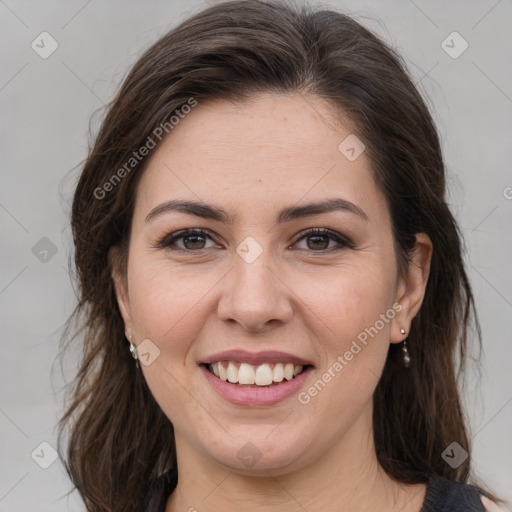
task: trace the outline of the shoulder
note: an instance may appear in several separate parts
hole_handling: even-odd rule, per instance
[[[454,512],[461,511],[484,512],[507,512],[506,509],[496,508],[498,506],[486,498],[479,492],[478,488],[468,483],[453,481],[438,475],[432,475],[428,482],[424,505],[420,512]]]
[[[147,490],[143,499],[138,505],[135,510],[142,512],[163,512],[168,498],[175,488],[177,483],[177,476],[174,470],[169,470],[152,482]]]
[[[486,497],[482,495],[481,494],[480,498],[483,505],[485,511],[488,512],[510,512],[510,509],[498,505],[491,500]]]

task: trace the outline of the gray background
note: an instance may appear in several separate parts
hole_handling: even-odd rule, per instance
[[[63,498],[70,485],[58,460],[44,470],[39,464],[51,463],[51,449],[39,443],[46,442],[56,448],[56,420],[61,411],[62,385],[58,364],[52,370],[62,326],[74,306],[74,294],[67,268],[71,246],[68,222],[69,205],[80,162],[86,157],[89,121],[93,112],[107,102],[136,57],[169,28],[207,4],[193,1],[43,1],[0,0],[0,30],[3,42],[0,72],[1,146],[1,178],[0,197],[1,245],[0,304],[2,333],[0,367],[0,430],[1,434],[0,487],[0,512],[84,510],[75,493]],[[475,471],[497,492],[512,501],[512,431],[511,332],[508,322],[512,315],[511,229],[512,211],[511,139],[512,103],[512,0],[498,1],[341,0],[324,3],[356,15],[357,19],[395,45],[405,58],[422,92],[427,96],[442,138],[449,176],[450,201],[467,243],[467,258],[484,334],[484,370],[479,385],[475,365],[469,375],[466,396],[473,440]],[[48,59],[42,59],[30,46],[42,31],[48,31],[60,46]],[[451,58],[441,44],[455,30],[470,44],[458,58]],[[454,50],[461,49],[460,41],[454,40]],[[97,116],[91,127],[99,126]]]

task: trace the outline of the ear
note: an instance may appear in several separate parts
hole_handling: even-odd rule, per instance
[[[390,343],[399,343],[406,339],[407,335],[400,332],[401,328],[405,329],[406,333],[409,333],[412,321],[419,311],[424,297],[430,271],[431,260],[433,249],[433,245],[430,239],[426,233],[418,233],[416,236],[416,242],[410,254],[410,259],[405,277],[401,279],[398,285],[395,299],[402,307],[399,314],[394,317]]]
[[[132,327],[131,311],[128,293],[126,270],[125,266],[121,264],[122,260],[121,255],[121,249],[117,246],[112,246],[108,252],[108,259],[111,270],[111,277],[114,283],[115,290],[117,301],[125,326],[125,331]]]

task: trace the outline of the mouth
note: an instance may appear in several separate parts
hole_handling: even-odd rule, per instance
[[[265,407],[274,405],[295,395],[307,382],[314,369],[313,362],[299,357],[293,354],[274,350],[261,351],[257,353],[239,349],[233,349],[210,355],[198,363],[205,379],[214,393],[226,401],[237,406],[246,407]]]
[[[297,394],[306,384],[315,367],[312,362],[298,357],[292,354],[276,351],[268,351],[253,353],[242,350],[231,350],[214,354],[204,360],[199,365],[208,387],[225,401],[237,406],[255,408],[273,406]]]
[[[225,360],[208,363],[201,364],[208,372],[224,382],[238,387],[249,388],[269,388],[278,386],[293,380],[308,371],[313,366],[309,364],[304,365],[287,362],[253,364],[237,361]]]

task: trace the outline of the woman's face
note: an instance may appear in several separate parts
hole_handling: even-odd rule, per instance
[[[250,473],[272,469],[276,474],[302,467],[340,449],[346,454],[371,432],[371,399],[385,363],[389,343],[405,340],[400,328],[408,329],[421,304],[427,277],[419,270],[407,281],[398,281],[389,213],[384,197],[375,186],[366,153],[348,129],[335,122],[330,105],[315,97],[263,94],[237,105],[222,101],[199,103],[154,151],[138,187],[131,234],[125,289],[116,278],[118,298],[127,329],[132,328],[145,378],[158,404],[174,425],[178,454],[193,453],[205,464],[219,463],[229,468]],[[187,229],[205,230],[195,234],[171,236]],[[189,208],[171,208],[171,203],[189,202]],[[429,250],[424,250],[421,262],[428,266]],[[336,208],[312,207],[330,202]],[[256,383],[240,386],[238,380]],[[313,228],[327,231],[308,233]]]

